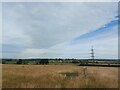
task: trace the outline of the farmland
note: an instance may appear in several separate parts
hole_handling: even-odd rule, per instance
[[[117,88],[118,86],[118,67],[101,67],[85,66],[78,66],[74,64],[62,65],[28,65],[20,64],[22,65],[12,64],[3,64],[2,67],[2,87],[5,88]],[[84,71],[83,71],[84,67],[86,67],[85,73]]]

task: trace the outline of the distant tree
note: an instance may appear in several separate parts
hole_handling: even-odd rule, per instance
[[[48,65],[46,64],[50,64],[49,63],[48,59],[41,59],[39,63],[44,65],[44,64]]]
[[[77,60],[72,60],[72,63],[79,63],[79,61]]]
[[[29,60],[25,60],[21,63],[26,64],[30,63],[27,61]]]
[[[36,64],[39,64],[37,61]]]
[[[3,59],[2,64],[6,64],[6,63]]]
[[[17,62],[17,64],[22,64],[22,60],[20,58]]]

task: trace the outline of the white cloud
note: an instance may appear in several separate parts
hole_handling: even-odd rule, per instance
[[[3,2],[119,2],[119,0],[0,0]]]
[[[33,48],[31,47],[38,48],[49,47],[55,44],[63,42],[71,39],[84,33],[88,32],[97,28],[113,19],[114,14],[115,10],[117,12],[116,8],[115,8],[111,5],[112,3],[109,5],[107,2],[106,4],[102,3],[97,5],[98,8],[96,8],[96,4],[98,3],[38,3],[40,4],[32,3],[22,3],[17,5],[21,5],[22,8],[23,6],[22,11],[20,7],[17,12],[16,8],[14,12],[21,16],[20,18],[14,18],[14,14],[12,18],[12,19],[16,19],[15,20],[13,24],[18,24],[17,29],[20,28],[19,32],[20,31],[23,31],[26,35],[27,36],[31,37],[31,40],[32,46],[29,47]],[[108,5],[108,8],[107,6],[103,9],[102,7],[106,5]],[[114,8],[112,12],[110,7]],[[35,10],[39,8],[39,10]],[[91,22],[92,19],[92,24]],[[15,8],[14,6],[13,8]],[[109,14],[109,18],[108,16]],[[6,30],[8,30],[7,28]],[[21,37],[23,37],[22,35]],[[39,37],[40,35],[40,39]],[[102,5],[103,4],[105,5]],[[31,7],[33,8],[30,8]],[[16,17],[16,14],[15,15]],[[18,30],[17,31],[18,33]],[[9,35],[9,32],[8,33]]]
[[[2,13],[0,13],[0,59],[2,56],[2,52],[1,54],[2,47],[1,43],[2,45]],[[2,12],[2,3],[0,3],[0,12]]]
[[[94,36],[95,37],[88,39],[90,38],[87,38],[83,41],[79,40],[79,42],[74,44],[70,44],[71,41],[66,42],[58,44],[46,49],[34,49],[23,51],[22,54],[24,54],[26,57],[26,52],[29,57],[33,56],[34,57],[38,57],[47,58],[45,57],[54,58],[90,58],[90,50],[92,45],[94,46],[95,50],[95,58],[118,58],[118,34],[117,25],[111,28],[111,32],[110,30],[106,32],[105,32],[102,34],[99,33]]]
[[[43,57],[56,57],[54,56],[61,57],[77,56],[77,52],[79,55],[79,47],[83,48],[82,50],[86,49],[86,47],[84,48],[83,47],[85,44],[82,46],[77,47],[77,46],[69,46],[64,43],[66,43],[77,37],[81,35],[97,29],[98,28],[111,21],[112,21],[117,14],[117,3],[105,3],[101,2],[103,3],[4,3],[3,8],[3,14],[5,15],[3,18],[4,27],[3,29],[5,33],[3,34],[5,44],[16,44],[22,47],[24,47],[24,49],[20,55],[20,57],[38,57],[36,56]],[[74,53],[68,53],[70,49],[71,51],[75,48],[74,47],[77,49],[72,52]],[[103,40],[99,41],[103,43]],[[91,46],[89,44],[87,47]],[[97,42],[96,40],[95,43]]]

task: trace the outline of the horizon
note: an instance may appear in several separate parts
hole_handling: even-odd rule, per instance
[[[82,60],[80,59],[85,60],[118,60],[120,59],[111,58],[113,59],[109,58],[105,59],[106,58],[97,58],[93,59],[89,58],[0,58],[3,59],[14,59],[12,60],[17,59],[78,59]]]

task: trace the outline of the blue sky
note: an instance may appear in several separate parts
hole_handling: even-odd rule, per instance
[[[1,42],[3,58],[90,58],[90,52],[91,46],[94,46],[95,50],[95,58],[118,58],[118,16],[118,3],[116,2],[35,2],[37,3],[33,2],[32,3],[28,2],[27,3],[23,2],[13,3],[15,2],[5,2],[7,3],[2,3],[2,23],[3,29],[2,38],[3,42]]]

